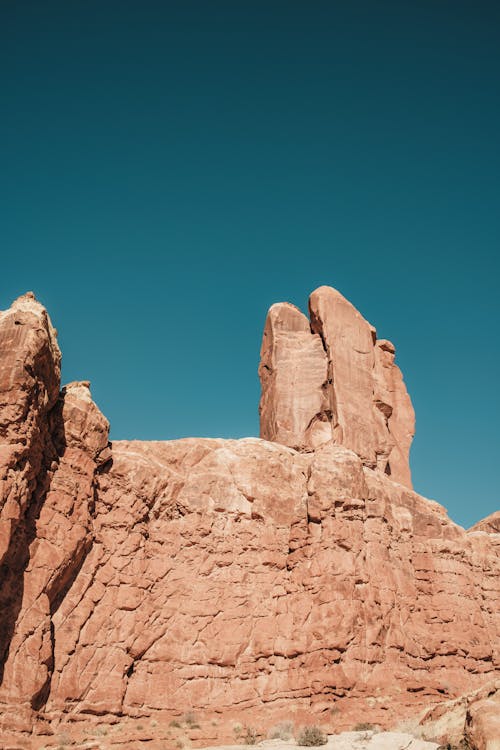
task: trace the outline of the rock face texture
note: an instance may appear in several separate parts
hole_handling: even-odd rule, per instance
[[[465,695],[456,700],[448,701],[436,706],[423,716],[420,722],[418,734],[424,738],[429,737],[442,743],[458,747],[470,747],[479,750],[498,750],[500,746],[500,679],[497,679],[477,690]]]
[[[488,533],[493,533],[500,534],[500,511],[496,511],[484,519],[483,519],[477,523],[469,529],[470,532],[477,531],[484,531]]]
[[[491,683],[500,662],[500,536],[491,522],[466,532],[448,519],[445,509],[410,490],[404,470],[413,426],[413,413],[389,342],[374,342],[374,331],[336,291],[321,289],[311,297],[312,325],[291,305],[272,306],[267,320],[262,352],[262,419],[271,439],[188,439],[165,442],[108,442],[108,423],[90,397],[88,383],[73,383],[59,390],[60,353],[47,313],[30,295],[22,298],[0,317],[0,451],[2,474],[0,505],[0,747],[38,748],[86,741],[85,747],[170,748],[188,740],[201,745],[231,739],[237,721],[264,731],[277,722],[322,723],[329,731],[349,729],[362,720],[388,727],[433,705]],[[495,731],[483,707],[483,722],[470,718],[477,735]],[[352,378],[354,403],[350,403],[348,380]],[[345,322],[345,336],[338,327],[339,317]],[[389,476],[383,461],[392,462]]]
[[[474,700],[468,701],[466,720],[466,728],[465,735],[470,746],[482,750],[500,750],[500,679],[494,683],[485,689],[480,690]]]
[[[45,704],[50,691],[54,662],[54,634],[53,619],[67,591],[71,586],[92,543],[91,513],[94,505],[94,476],[101,452],[108,447],[108,423],[91,400],[87,383],[73,384],[59,392],[60,355],[54,330],[43,307],[29,294],[17,300],[0,318],[0,416],[2,442],[0,453],[2,460],[0,493],[0,549],[2,553],[0,573],[0,704],[4,704],[3,719],[10,726],[24,729],[32,723],[32,712]]]
[[[391,342],[377,339],[375,330],[339,292],[329,287],[321,287],[311,294],[309,302],[310,321],[295,307],[287,303],[274,304],[269,311],[264,330],[259,371],[262,387],[260,409],[261,423],[260,438],[290,446],[299,451],[313,450],[323,443],[330,441],[354,451],[366,466],[382,470],[394,480],[411,488],[409,453],[415,425],[414,411],[399,369],[394,363],[395,349]]]

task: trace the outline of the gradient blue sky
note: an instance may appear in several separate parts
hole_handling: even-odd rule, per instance
[[[93,396],[110,421],[112,438],[167,439],[184,436],[245,436],[258,434],[258,357],[264,316],[271,302],[288,300],[306,310],[308,292],[325,283],[339,288],[377,328],[380,336],[393,340],[417,414],[417,434],[411,455],[416,490],[445,504],[454,520],[466,526],[499,508],[498,482],[500,406],[499,392],[500,86],[500,3],[452,0],[411,2],[178,1],[76,0],[69,2],[4,0],[0,6],[1,134],[1,243],[0,308],[30,288],[47,307],[60,334],[64,380],[91,379]]]

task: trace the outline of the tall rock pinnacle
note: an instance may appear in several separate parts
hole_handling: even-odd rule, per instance
[[[375,330],[350,303],[334,288],[323,286],[313,292],[309,300],[310,320],[290,303],[276,303],[269,310],[264,329],[259,370],[262,389],[260,405],[260,437],[301,450],[313,450],[329,440],[354,451],[366,466],[386,472],[395,481],[411,487],[409,452],[415,425],[414,411],[399,368],[394,364],[395,348],[388,340],[377,340]]]

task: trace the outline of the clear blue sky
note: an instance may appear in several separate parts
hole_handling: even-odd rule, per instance
[[[112,423],[112,438],[168,439],[184,436],[237,436],[258,435],[258,356],[264,316],[271,302],[288,300],[305,309],[309,292],[323,283],[337,287],[378,328],[379,336],[393,339],[418,418],[412,461],[415,489],[445,504],[452,518],[466,527],[499,507],[498,479],[500,414],[499,384],[500,94],[500,3],[448,0],[356,2],[228,1],[73,0],[69,2],[4,0],[0,6],[1,134],[1,243],[0,308],[30,288],[48,308],[60,335],[64,380],[91,379],[94,398]]]

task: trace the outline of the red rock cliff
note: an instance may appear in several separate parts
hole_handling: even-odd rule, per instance
[[[414,411],[399,369],[394,363],[395,349],[391,342],[377,339],[375,330],[339,292],[329,287],[321,287],[310,295],[310,321],[295,307],[287,303],[274,304],[269,311],[264,330],[259,371],[262,387],[260,409],[262,438],[284,444],[299,450],[311,450],[330,440],[354,451],[366,466],[382,470],[394,480],[411,488],[409,452],[415,426]]]
[[[107,746],[135,747],[144,736],[145,719],[151,748],[175,746],[168,722],[193,709],[202,728],[186,728],[197,742],[228,738],[233,720],[264,728],[280,720],[318,720],[334,728],[348,728],[361,719],[388,726],[420,709],[489,683],[499,666],[500,537],[492,521],[467,532],[450,521],[442,507],[410,490],[407,457],[413,426],[413,412],[389,343],[374,340],[374,331],[337,292],[323,288],[311,296],[312,325],[291,305],[272,306],[267,319],[261,367],[263,432],[270,439],[189,439],[166,442],[108,442],[108,423],[91,399],[87,383],[74,383],[59,391],[59,352],[47,312],[29,295],[0,316],[0,410],[2,479],[0,501],[0,731],[26,749],[56,744],[61,727],[78,741],[97,723],[107,731]]]

